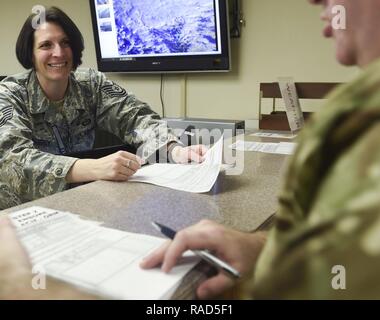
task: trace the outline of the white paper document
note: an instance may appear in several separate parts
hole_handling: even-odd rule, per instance
[[[263,132],[262,132],[257,132],[250,135],[252,136],[269,138],[284,139],[293,139],[297,137],[297,135],[296,134],[282,133]]]
[[[171,292],[177,287],[184,276],[199,260],[193,256],[189,256],[168,274],[164,273],[158,268],[150,270],[143,270],[138,266],[143,257],[163,243],[165,239],[134,233],[130,233],[103,227],[95,222],[84,220],[75,214],[39,207],[31,207],[9,214],[12,220],[21,241],[30,256],[33,265],[40,273],[42,269],[48,275],[59,279],[96,294],[110,298],[125,299],[166,299]]]
[[[275,143],[264,143],[260,142],[244,141],[240,140],[229,146],[230,148],[235,149],[241,151],[253,151],[265,153],[279,154],[290,155],[294,153],[296,147],[296,143],[289,143],[285,142]]]
[[[299,100],[296,87],[293,79],[289,77],[281,77],[278,82],[283,99],[285,103],[286,113],[288,121],[291,131],[295,132],[296,131],[301,130],[304,125],[304,119]]]
[[[142,167],[128,180],[134,182],[144,182],[177,190],[196,193],[202,193],[210,191],[214,184],[219,174],[222,163],[223,137],[206,152],[205,159],[201,164],[155,164]]]

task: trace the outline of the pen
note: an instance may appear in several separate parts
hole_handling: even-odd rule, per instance
[[[225,262],[213,255],[207,251],[203,250],[191,250],[193,253],[217,268],[224,272],[228,275],[233,277],[234,278],[240,278],[241,276],[239,272],[234,268]],[[170,228],[156,222],[152,222],[152,225],[161,233],[167,237],[171,239],[174,239],[176,232]]]

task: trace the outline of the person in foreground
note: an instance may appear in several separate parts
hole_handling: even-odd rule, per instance
[[[6,217],[0,217],[0,300],[24,299],[94,299],[99,298],[90,294],[85,293],[70,285],[51,278],[50,277],[45,289],[34,290],[32,285],[34,280],[32,279],[37,275],[32,273],[32,268],[28,256],[18,239],[10,220]],[[39,280],[35,282],[40,286],[41,284]]]
[[[190,161],[200,162],[207,149],[203,146],[182,147],[165,122],[145,104],[117,84],[106,78],[104,74],[91,69],[77,69],[82,62],[82,53],[84,49],[83,37],[74,22],[62,11],[56,7],[46,8],[44,22],[35,26],[36,14],[29,15],[20,32],[16,45],[16,55],[20,63],[27,71],[4,79],[0,85],[0,210],[67,189],[73,184],[97,180],[125,181],[139,169],[143,161],[155,161],[157,151],[162,159],[169,159],[174,162],[183,163]],[[79,159],[71,154],[92,150],[94,145],[96,128],[110,132],[138,150],[137,155],[124,151],[120,151],[99,159]]]
[[[298,147],[288,169],[284,185],[279,197],[279,206],[274,227],[267,235],[263,233],[243,233],[229,229],[210,221],[203,221],[177,233],[176,237],[146,258],[140,265],[144,268],[152,268],[162,263],[162,270],[169,273],[183,252],[189,249],[208,249],[229,263],[244,275],[242,298],[334,299],[339,298],[380,298],[380,167],[380,6],[380,0],[353,1],[349,0],[311,0],[312,3],[322,5],[324,9],[322,16],[327,25],[323,32],[325,36],[334,39],[336,46],[336,59],[344,65],[357,65],[363,69],[359,77],[351,83],[341,86],[330,95],[326,105],[302,131]],[[200,298],[208,298],[219,295],[236,284],[224,274],[220,273],[201,284],[196,292]],[[345,30],[333,28],[333,8],[337,5],[343,5],[346,11],[347,26]]]

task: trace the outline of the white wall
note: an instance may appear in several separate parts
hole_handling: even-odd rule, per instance
[[[296,81],[347,81],[357,73],[356,68],[346,68],[339,66],[335,61],[332,41],[321,38],[323,23],[319,21],[319,8],[309,5],[308,0],[242,0],[242,7],[246,21],[241,38],[232,40],[232,49],[233,71],[227,74],[222,73],[210,74],[190,74],[186,76],[186,103],[188,116],[231,119],[257,119],[258,111],[259,83],[275,81],[280,76],[293,76]],[[2,18],[0,22],[2,45],[0,52],[0,74],[12,74],[23,70],[16,60],[14,49],[18,32],[34,4],[56,5],[65,11],[77,24],[85,39],[84,67],[97,67],[88,0],[54,0],[47,1],[23,0],[2,2]],[[109,76],[150,104],[155,111],[161,112],[159,95],[160,83],[160,75],[142,75],[110,74]],[[165,100],[167,116],[181,116],[184,107],[182,102],[185,97],[184,84],[185,75],[166,75],[165,80]]]

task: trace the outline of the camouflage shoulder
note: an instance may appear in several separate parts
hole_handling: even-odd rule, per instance
[[[79,68],[74,72],[72,74],[76,81],[81,82],[85,82],[98,83],[105,79],[105,75],[103,73],[91,68]]]
[[[5,77],[0,83],[0,84],[7,83],[13,83],[18,84],[25,87],[30,77],[30,75],[32,71],[30,70],[20,73],[8,76]]]
[[[91,69],[90,68],[90,72],[92,72],[92,75],[93,85],[98,88],[101,93],[105,97],[113,99],[115,98],[118,99],[123,99],[129,97],[134,97],[133,93],[128,91],[122,86],[110,79],[106,77],[104,73]]]
[[[14,98],[16,97],[21,98],[23,99],[26,95],[27,97],[27,88],[23,83],[11,81],[3,81],[7,79],[4,79],[0,84],[0,99]]]

